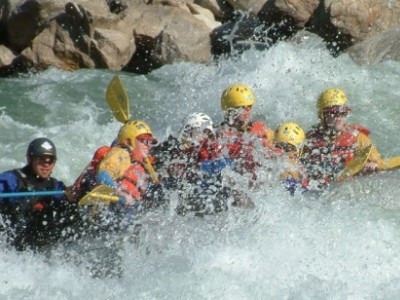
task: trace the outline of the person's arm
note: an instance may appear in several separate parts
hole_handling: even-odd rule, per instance
[[[380,153],[372,141],[367,135],[363,133],[359,133],[357,137],[357,142],[360,150],[370,145],[372,145],[372,149],[365,167],[363,171],[364,172],[368,173],[376,171],[380,169],[383,169],[384,165],[384,161],[381,157]]]
[[[14,173],[13,171],[7,171],[5,172],[0,174],[0,193],[13,193],[18,192],[18,179]],[[0,204],[4,202],[5,199],[7,199],[7,201],[12,201],[12,198],[4,198],[0,198]],[[15,200],[18,198],[14,198]]]

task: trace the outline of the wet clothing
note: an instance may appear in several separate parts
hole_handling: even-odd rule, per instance
[[[111,147],[109,146],[103,146],[97,149],[90,162],[85,168],[79,177],[75,181],[72,187],[71,192],[73,196],[75,201],[78,202],[87,192],[91,190],[99,184],[96,180],[96,173],[99,165],[102,160],[109,151],[110,151]]]
[[[296,191],[304,192],[307,191],[307,187],[308,183],[305,177],[305,172],[304,168],[300,162],[297,158],[287,156],[287,154],[280,150],[276,149],[277,158],[283,159],[284,164],[284,168],[283,172],[279,175],[279,179],[282,183],[285,189],[290,192],[291,195],[294,195]]]
[[[254,157],[254,152],[259,142],[267,150],[265,158],[267,158],[271,155],[273,155],[273,151],[269,152],[273,147],[273,140],[274,132],[265,126],[263,122],[258,121],[256,122],[251,122],[244,131],[240,131],[226,123],[221,124],[217,134],[219,142],[222,146],[222,150],[221,151],[223,156],[233,161],[232,168],[240,174],[242,175],[246,173],[251,174],[253,181],[257,179],[256,170],[260,165]]]
[[[170,190],[177,190],[179,197],[179,203],[176,209],[177,213],[183,215],[189,212],[193,212],[199,216],[210,214],[218,213],[226,210],[229,194],[229,188],[223,186],[222,181],[222,169],[228,164],[221,156],[221,147],[215,142],[205,138],[198,146],[192,145],[186,147],[173,136],[169,136],[166,140],[152,149],[156,162],[156,167],[160,174],[163,185]]]
[[[18,197],[0,198],[0,211],[7,226],[6,230],[10,243],[15,246],[17,250],[23,250],[27,248],[35,250],[39,250],[43,247],[54,244],[56,242],[74,235],[80,223],[80,218],[75,204],[69,203],[64,195],[57,196],[34,197]],[[0,193],[10,193],[36,191],[51,191],[58,190],[62,191],[66,188],[63,182],[57,180],[51,177],[45,179],[37,177],[30,166],[25,166],[24,168],[7,171],[0,175]]]
[[[73,190],[80,196],[79,199],[99,184],[105,184],[117,189],[120,194],[122,204],[125,196],[131,197],[138,202],[133,205],[136,206],[135,212],[140,206],[140,209],[158,206],[164,202],[163,193],[159,184],[152,183],[149,175],[142,160],[135,157],[134,153],[128,145],[122,144],[114,144],[112,147],[104,146],[98,149],[95,153],[91,161],[74,184]]]
[[[369,137],[370,131],[365,127],[358,125],[347,125],[344,131],[338,134],[329,134],[320,123],[311,129],[306,135],[306,143],[304,153],[302,157],[302,161],[306,168],[307,172],[307,176],[309,180],[317,181],[317,187],[325,186],[336,180],[346,166],[361,149],[373,144]],[[383,161],[377,149],[374,145],[368,160],[376,162],[379,168],[383,168]]]

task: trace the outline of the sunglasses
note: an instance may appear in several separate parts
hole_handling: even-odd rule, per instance
[[[54,157],[48,156],[44,156],[40,157],[36,157],[34,158],[38,163],[43,164],[51,164],[55,163],[56,159]]]
[[[348,116],[348,112],[325,112],[324,114],[325,116],[329,116],[333,118],[341,117],[343,118]]]
[[[287,153],[291,152],[295,152],[297,151],[296,147],[290,144],[284,143],[279,143],[275,145],[277,146],[276,147],[282,150]]]
[[[137,142],[138,141],[143,144],[148,146],[152,146],[154,142],[152,141],[154,140],[139,138],[137,138]]]
[[[242,106],[238,108],[240,111],[250,111],[252,108],[252,106],[250,105],[246,106]]]

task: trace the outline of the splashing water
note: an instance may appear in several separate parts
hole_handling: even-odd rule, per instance
[[[28,252],[17,253],[0,240],[0,299],[133,299],[303,299],[389,299],[399,295],[400,200],[397,194],[398,171],[357,179],[322,192],[289,195],[275,179],[273,171],[263,170],[260,176],[265,182],[257,191],[244,188],[256,204],[256,209],[231,209],[224,215],[200,218],[176,216],[174,212],[175,194],[171,193],[172,203],[170,209],[150,213],[138,221],[141,225],[139,233],[131,231],[108,236],[105,240],[83,239],[81,245],[61,245],[49,255],[38,255]],[[147,120],[161,141],[171,132],[176,133],[187,113],[198,111],[209,114],[216,124],[222,120],[219,99],[224,88],[234,82],[246,83],[254,89],[257,100],[254,119],[264,120],[272,129],[284,121],[295,121],[306,129],[316,122],[316,97],[327,87],[338,86],[347,91],[353,111],[349,122],[364,124],[372,130],[372,138],[385,157],[400,155],[400,145],[394,138],[399,129],[397,119],[400,109],[398,104],[400,63],[388,61],[376,66],[357,66],[345,55],[333,60],[318,39],[312,38],[305,43],[297,45],[281,42],[266,52],[248,51],[239,58],[222,60],[215,64],[205,65],[182,63],[166,66],[146,76],[119,74],[129,94],[132,117]],[[69,185],[74,181],[99,146],[110,143],[115,137],[120,125],[113,117],[104,99],[106,87],[114,74],[106,71],[84,70],[70,73],[52,69],[40,74],[0,80],[0,129],[2,144],[0,151],[0,168],[4,170],[24,166],[26,146],[33,137],[45,135],[55,142],[60,152],[54,176]],[[119,277],[96,278],[90,275],[95,261],[111,268],[118,253],[121,258],[118,268],[124,269]]]

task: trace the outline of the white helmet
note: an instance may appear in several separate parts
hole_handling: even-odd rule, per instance
[[[197,144],[204,136],[205,132],[207,134],[211,133],[214,134],[213,122],[209,116],[203,113],[191,113],[184,119],[182,128],[179,135],[179,140],[182,142],[188,142]]]

